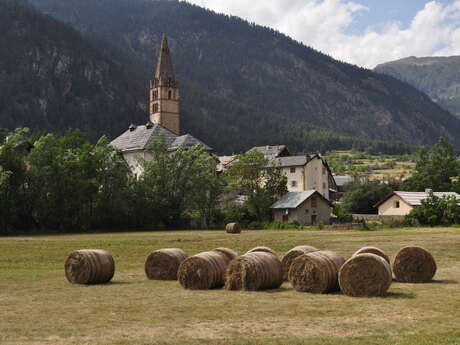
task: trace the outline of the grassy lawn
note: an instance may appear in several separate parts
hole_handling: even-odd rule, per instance
[[[308,344],[374,344],[427,345],[460,344],[460,229],[404,229],[369,232],[347,231],[250,231],[237,235],[228,235],[220,231],[190,231],[0,238],[0,345],[22,344],[89,345],[218,344],[285,345]],[[393,283],[388,298],[351,298],[339,294],[327,295],[316,295],[294,292],[287,282],[279,290],[264,292],[238,292],[221,290],[201,291],[186,291],[176,282],[147,281],[143,270],[144,260],[152,250],[167,247],[179,247],[191,254],[221,246],[229,247],[242,253],[257,245],[271,246],[281,255],[293,246],[303,244],[333,250],[346,257],[364,245],[375,245],[386,251],[393,259],[400,247],[410,244],[422,245],[433,253],[438,265],[435,281],[428,284],[407,284]],[[116,273],[112,283],[98,286],[75,286],[68,283],[64,275],[63,265],[68,252],[83,248],[97,248],[109,250],[116,260]]]

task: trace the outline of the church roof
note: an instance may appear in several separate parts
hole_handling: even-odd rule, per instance
[[[112,141],[111,144],[112,145],[123,152],[140,151],[145,150],[149,144],[152,138],[163,136],[170,151],[176,150],[180,147],[190,148],[196,145],[203,145],[205,149],[211,151],[211,148],[199,140],[188,134],[180,136],[175,134],[166,128],[158,124],[148,123],[150,124],[137,126],[131,125],[128,130]]]

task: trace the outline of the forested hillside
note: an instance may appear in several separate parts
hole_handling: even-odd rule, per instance
[[[427,94],[436,102],[455,115],[460,118],[460,56],[451,56],[449,57],[422,57],[424,58],[410,57],[378,65],[375,69],[375,71],[387,74],[404,81],[419,89]]]
[[[0,128],[28,127],[55,132],[64,132],[68,127],[79,128],[88,132],[95,138],[105,133],[112,134],[125,128],[127,121],[143,119],[143,115],[137,99],[141,92],[124,77],[123,66],[117,65],[85,39],[75,30],[48,16],[42,15],[31,9],[19,5],[14,1],[0,0]]]
[[[248,23],[238,18],[221,15],[184,2],[139,0],[23,0],[43,12],[71,25],[79,31],[86,40],[67,28],[52,31],[61,38],[70,31],[85,48],[80,48],[81,55],[90,50],[106,64],[104,69],[94,61],[88,62],[89,66],[98,66],[97,72],[85,73],[86,63],[77,63],[71,74],[81,75],[78,81],[93,82],[87,76],[101,76],[94,85],[74,87],[69,95],[64,83],[47,85],[42,78],[42,87],[35,91],[36,81],[31,80],[28,87],[21,89],[24,95],[39,93],[37,100],[26,109],[34,109],[35,113],[24,112],[24,121],[3,121],[3,117],[22,107],[16,102],[7,104],[11,109],[6,112],[1,108],[1,126],[10,128],[25,125],[47,129],[77,127],[89,132],[94,139],[104,132],[113,137],[117,135],[132,122],[141,123],[147,120],[147,114],[139,112],[136,101],[145,102],[147,97],[146,88],[153,71],[162,33],[168,34],[176,72],[181,83],[184,130],[200,138],[221,153],[237,152],[255,145],[286,143],[295,151],[308,151],[357,148],[376,151],[404,153],[405,149],[394,141],[399,140],[411,145],[432,144],[442,135],[460,146],[460,121],[433,103],[426,95],[395,79],[337,61],[272,30]],[[60,107],[44,109],[38,99],[47,101],[60,92]],[[33,60],[16,67],[22,73],[36,64]],[[32,42],[19,45],[23,49],[28,49],[41,39],[35,38]],[[10,16],[5,15],[6,29],[12,26]],[[374,142],[371,146],[368,140],[388,140],[392,143]],[[78,47],[73,38],[67,43],[71,48]],[[13,54],[29,57],[26,50]],[[51,95],[40,94],[50,89],[54,90]],[[49,21],[49,17],[39,16],[40,20]],[[56,78],[56,67],[50,79]],[[50,123],[45,128],[43,119]],[[12,39],[13,44],[22,37]],[[73,66],[75,59],[67,65]]]

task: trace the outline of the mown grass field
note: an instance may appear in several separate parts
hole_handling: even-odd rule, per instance
[[[69,345],[142,345],[165,344],[185,345],[212,344],[258,345],[335,344],[368,344],[428,345],[460,344],[460,228],[404,229],[369,232],[349,231],[250,231],[237,235],[228,235],[220,231],[186,231],[0,238],[0,344],[5,345]],[[432,252],[438,263],[438,271],[434,282],[427,284],[393,284],[387,298],[351,298],[339,294],[316,295],[294,292],[287,282],[279,290],[263,292],[240,292],[220,290],[202,291],[186,291],[176,282],[147,281],[143,269],[145,257],[153,250],[164,247],[179,247],[191,254],[221,246],[230,247],[242,253],[257,245],[267,245],[277,250],[281,255],[294,245],[307,244],[323,249],[333,250],[347,257],[362,246],[369,244],[379,246],[393,258],[400,247],[411,244],[422,245]],[[75,286],[68,283],[64,275],[63,265],[68,253],[81,248],[99,248],[109,250],[116,260],[116,273],[112,283],[98,286]]]

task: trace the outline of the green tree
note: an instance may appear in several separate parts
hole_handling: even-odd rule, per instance
[[[43,228],[64,231],[89,229],[91,225],[92,210],[94,197],[99,187],[96,177],[97,162],[91,145],[79,130],[68,131],[62,138],[50,134],[42,137],[35,142],[35,147],[31,152],[28,158],[31,181],[30,187],[34,195],[35,205],[33,214],[36,222]]]
[[[287,178],[281,173],[280,169],[273,167],[268,168],[269,162],[260,152],[255,151],[251,151],[246,153],[239,155],[234,163],[225,171],[224,178],[228,185],[227,190],[229,192],[247,196],[247,200],[245,204],[249,212],[259,223],[268,220],[270,213],[270,206],[279,198],[287,192]]]
[[[93,150],[95,173],[95,184],[98,186],[97,191],[91,199],[91,211],[92,227],[99,228],[110,228],[133,225],[132,218],[136,214],[130,208],[129,200],[131,191],[130,185],[138,182],[131,174],[128,166],[121,154],[112,146],[106,137],[102,137],[95,146]]]
[[[350,213],[371,214],[376,213],[377,210],[372,206],[392,192],[392,186],[373,181],[362,184],[358,183],[351,183],[347,184],[343,204],[344,208]]]
[[[26,159],[31,146],[28,135],[29,131],[26,129],[18,129],[6,135],[2,145],[0,143],[0,170],[1,174],[0,203],[0,232],[6,233],[14,229],[26,230],[34,225],[32,221],[30,209],[31,201],[30,191],[27,183],[29,179],[27,168]]]
[[[459,160],[456,155],[453,146],[447,142],[444,138],[440,138],[439,142],[431,149],[423,148],[418,152],[416,160],[416,166],[412,176],[405,183],[403,187],[404,189],[412,191],[423,191],[427,188],[431,188],[435,191],[449,191],[453,190],[456,180],[460,174],[460,165]]]
[[[149,149],[151,160],[141,162],[144,167],[144,172],[140,179],[146,190],[146,196],[162,224],[166,226],[178,226],[182,224],[186,216],[192,213],[197,212],[208,221],[212,214],[212,210],[216,208],[221,189],[215,173],[216,160],[203,147],[198,145],[190,149],[180,148],[172,154],[163,139],[153,141]]]
[[[420,206],[413,208],[407,217],[410,221],[414,220],[423,225],[429,225],[433,226],[438,225],[443,225],[460,224],[460,206],[457,199],[454,197],[446,197],[440,198],[433,195],[427,199],[423,200]]]

